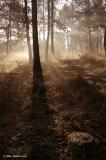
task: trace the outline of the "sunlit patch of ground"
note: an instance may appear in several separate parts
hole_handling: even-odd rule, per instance
[[[9,72],[18,66],[23,64],[27,64],[28,62],[28,54],[26,50],[22,51],[20,51],[16,52],[4,57],[4,58],[0,60],[0,72]]]
[[[66,51],[65,52],[61,52],[61,54],[56,53],[58,54],[56,54],[56,58],[61,59],[75,59],[80,57],[81,55],[81,54],[74,52],[73,53],[69,51],[70,52]]]
[[[51,63],[58,62],[60,61],[58,60],[65,60],[70,59],[68,60],[74,59],[78,59],[81,55],[81,54],[74,52],[73,53],[71,52],[63,51],[65,52],[60,52],[62,53],[58,52],[54,53],[54,56],[50,51],[48,54],[48,62],[53,62]],[[44,51],[40,51],[41,55],[41,59],[43,63],[44,62],[46,61],[45,56],[45,55]]]

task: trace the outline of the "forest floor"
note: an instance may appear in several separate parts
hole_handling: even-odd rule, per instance
[[[44,152],[48,151],[47,152],[58,160],[67,160],[66,151],[67,146],[68,142],[67,136],[74,131],[87,132],[98,138],[99,143],[101,147],[102,145],[101,155],[104,156],[106,149],[106,87],[106,59],[104,58],[88,56],[83,56],[78,59],[61,60],[51,63],[46,64],[42,64],[45,82],[45,86],[47,90],[47,102],[41,103],[39,98],[35,103],[35,110],[32,109],[32,66],[25,64],[18,63],[18,67],[8,72],[3,68],[0,72],[0,152],[7,154],[28,154],[32,147],[36,149],[41,150],[38,146],[44,146],[45,150]]]

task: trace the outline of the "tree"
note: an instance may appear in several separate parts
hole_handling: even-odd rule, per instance
[[[51,52],[54,56],[54,0],[51,0]]]
[[[95,11],[96,17],[96,22],[98,26],[104,29],[104,44],[105,56],[106,54],[106,1],[102,0],[96,0],[98,1],[94,0],[93,1],[93,7]]]
[[[79,5],[78,13],[79,15],[79,20],[81,23],[81,25],[86,26],[84,27],[88,28],[89,39],[89,43],[90,47],[88,48],[91,48],[90,51],[92,48],[92,41],[91,43],[92,38],[91,36],[91,32],[93,32],[93,35],[95,31],[100,30],[100,28],[104,29],[104,50],[106,47],[106,40],[105,42],[106,34],[105,36],[106,32],[106,5],[106,1],[104,0],[83,0],[77,1],[79,0],[74,0],[74,2],[76,6],[77,9]]]
[[[29,32],[29,24],[28,11],[28,7],[27,3],[28,5],[28,0],[24,0],[25,8],[25,19],[26,31],[27,43],[28,47],[29,59],[29,63],[33,62],[32,61],[32,52],[30,39]]]
[[[106,28],[105,26],[104,37],[104,44],[105,54],[106,56]]]
[[[11,40],[13,39],[17,39],[17,41],[21,41],[19,40],[23,38],[24,37],[25,39],[25,30],[23,26],[24,26],[23,22],[25,21],[24,14],[24,8],[22,4],[19,0],[1,0],[0,7],[0,20],[1,18],[0,25],[0,31],[1,29],[3,33],[2,36],[6,44],[6,52],[8,56],[10,46],[11,44]],[[5,36],[4,34],[5,32]]]
[[[47,35],[46,45],[45,54],[45,60],[49,59],[48,58],[48,50],[49,46],[50,32],[50,0],[48,0],[48,9],[47,7],[48,11],[48,22]]]
[[[45,91],[44,85],[44,81],[43,77],[41,64],[40,59],[39,49],[38,34],[38,29],[37,14],[37,0],[32,0],[32,19],[33,35],[33,92],[39,94],[43,94]]]

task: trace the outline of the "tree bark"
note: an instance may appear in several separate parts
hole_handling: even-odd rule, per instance
[[[7,38],[6,47],[6,53],[8,56],[9,52],[9,24],[6,28],[6,40]]]
[[[44,87],[44,81],[42,71],[40,59],[39,49],[38,34],[38,29],[37,14],[37,0],[32,0],[32,19],[33,35],[33,55],[34,53],[33,58],[33,92],[39,94],[43,94],[41,93],[45,92]]]
[[[29,26],[28,15],[28,11],[27,0],[24,0],[25,8],[25,19],[26,31],[26,35],[28,48],[29,58],[29,63],[33,62],[32,61],[32,54],[31,45],[29,33]]]
[[[48,60],[48,50],[49,46],[50,32],[50,0],[48,0],[48,30],[46,43],[45,56],[45,60]]]
[[[51,0],[51,52],[54,56],[54,0]]]
[[[105,56],[106,54],[106,28],[105,26],[104,37],[104,44]]]
[[[91,31],[89,26],[88,38],[89,36],[89,52],[93,51],[92,50],[92,46],[91,39]]]
[[[43,40],[45,43],[45,0],[43,0]]]

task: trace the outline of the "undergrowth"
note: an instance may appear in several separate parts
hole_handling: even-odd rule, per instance
[[[104,59],[92,56],[83,56],[78,59],[72,60],[60,60],[59,63],[55,63],[42,64],[44,73],[45,84],[47,91],[47,104],[52,112],[44,109],[42,108],[45,106],[43,102],[41,107],[37,106],[37,104],[35,101],[37,109],[35,108],[36,114],[31,113],[32,101],[32,66],[28,65],[23,65],[19,64],[17,68],[8,73],[3,71],[0,76],[0,146],[2,150],[6,150],[7,153],[16,154],[20,154],[28,152],[31,147],[31,143],[41,143],[39,135],[41,135],[47,145],[51,147],[51,149],[54,155],[58,155],[61,160],[64,159],[65,151],[67,144],[67,137],[70,132],[77,131],[88,132],[95,136],[99,137],[100,141],[105,142],[106,120],[105,116],[106,112],[106,60]],[[50,146],[53,146],[54,144],[54,149]],[[40,124],[33,124],[38,123]]]

